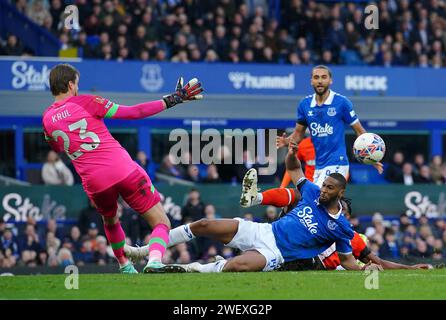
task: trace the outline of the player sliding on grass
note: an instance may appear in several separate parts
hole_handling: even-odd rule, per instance
[[[105,232],[120,266],[121,273],[138,273],[124,253],[125,235],[117,215],[117,202],[119,195],[136,211],[141,214],[153,230],[148,248],[149,260],[143,272],[163,272],[167,269],[160,261],[166,249],[170,227],[170,223],[160,203],[160,196],[146,173],[130,156],[127,152],[112,136],[104,123],[104,118],[119,119],[142,119],[187,101],[202,99],[202,88],[196,77],[183,86],[183,78],[179,79],[175,92],[158,100],[130,106],[120,105],[102,97],[91,95],[78,95],[79,72],[72,66],[67,64],[59,64],[51,70],[49,78],[50,88],[56,101],[43,113],[43,126],[45,138],[56,152],[64,151],[72,161],[75,169],[81,178],[83,187],[88,196],[94,203],[98,211],[103,217]]]
[[[318,255],[330,247],[332,243],[336,243],[342,266],[347,269],[356,270],[361,270],[352,254],[350,242],[354,235],[349,223],[342,213],[342,207],[339,202],[345,192],[346,180],[341,174],[336,173],[327,177],[321,189],[306,179],[302,171],[301,164],[294,154],[297,149],[296,144],[290,143],[286,161],[287,170],[294,173],[290,175],[293,182],[302,196],[298,204],[291,212],[272,224],[247,221],[238,218],[234,219],[201,220],[172,229],[169,234],[169,246],[189,241],[198,236],[205,236],[221,242],[230,247],[240,249],[243,254],[228,260],[222,260],[203,265],[197,262],[183,266],[185,271],[208,272],[235,271],[269,271],[277,269],[282,263],[299,259],[307,259]],[[138,248],[125,247],[131,256],[133,250],[136,256]]]
[[[292,210],[300,199],[300,194],[296,194],[295,190],[291,188],[276,188],[267,190],[261,193],[258,192],[257,183],[257,173],[253,167],[245,175],[242,186],[241,202],[245,208],[256,204],[267,205],[272,205],[278,207],[282,207],[281,216]],[[280,270],[336,270],[341,264],[340,258],[336,250],[336,244],[334,243],[329,248],[317,256],[310,259],[300,259],[284,263]],[[383,269],[431,269],[432,265],[426,264],[408,265],[396,263],[382,259],[377,256],[368,249],[366,241],[366,237],[355,232],[354,236],[351,242],[353,256],[357,259],[364,263],[368,263],[372,262],[383,267]],[[345,217],[349,219],[351,215],[351,203],[349,199],[341,198],[340,202],[342,206]],[[287,170],[289,175],[293,175],[297,174]]]

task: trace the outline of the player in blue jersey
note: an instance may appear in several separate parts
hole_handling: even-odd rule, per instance
[[[340,173],[334,173],[327,177],[321,188],[306,179],[302,171],[301,164],[295,155],[298,146],[291,141],[286,159],[286,166],[291,178],[301,195],[300,200],[294,209],[282,218],[272,223],[258,223],[244,220],[239,218],[210,220],[204,219],[172,229],[169,234],[169,246],[189,241],[198,236],[208,237],[221,242],[227,246],[241,250],[243,254],[227,260],[222,259],[213,263],[203,264],[196,262],[184,266],[184,270],[192,272],[253,271],[270,271],[276,269],[285,262],[300,259],[308,259],[318,255],[335,243],[340,257],[341,265],[347,270],[361,270],[352,254],[352,248],[350,242],[354,235],[349,223],[343,214],[340,200],[344,193],[346,185],[346,180]],[[132,256],[131,252],[126,251],[127,256]]]
[[[276,144],[278,148],[288,145],[291,139],[298,143],[304,138],[306,127],[310,130],[311,139],[314,145],[316,154],[316,168],[313,179],[314,183],[321,187],[326,177],[333,173],[339,173],[348,179],[349,165],[346,149],[344,130],[345,124],[350,125],[358,136],[366,132],[354,111],[352,103],[348,98],[337,93],[330,89],[330,85],[333,83],[332,74],[329,68],[323,65],[319,65],[312,69],[311,84],[315,93],[304,98],[300,103],[297,110],[297,122],[294,132],[289,136],[284,135],[277,138]],[[373,164],[380,174],[384,171],[381,163]]]

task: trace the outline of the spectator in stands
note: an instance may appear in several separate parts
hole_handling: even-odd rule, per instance
[[[40,234],[38,235],[42,238],[46,237],[46,235],[48,232],[52,232],[56,238],[60,239],[58,240],[63,240],[65,235],[63,229],[64,228],[58,228],[58,226],[56,220],[53,218],[51,218],[47,220],[47,226],[46,224],[45,234],[41,235]]]
[[[184,178],[186,174],[184,170],[181,166],[173,164],[174,160],[172,155],[170,154],[169,154],[164,157],[160,167],[158,171],[163,174],[175,177],[180,179]]]
[[[444,165],[442,157],[439,155],[435,155],[432,159],[431,163],[430,164],[431,177],[434,183],[440,185],[445,183],[446,182],[443,178],[442,173],[442,168]]]
[[[70,235],[64,239],[63,247],[68,249],[73,253],[73,257],[76,262],[80,260],[80,256],[82,247],[81,234],[80,230],[77,226],[73,226],[70,231]]]
[[[94,251],[91,240],[86,239],[82,241],[81,255],[80,253],[79,258],[78,265],[84,265],[88,263],[94,263]]]
[[[393,156],[393,160],[388,166],[385,172],[385,176],[386,180],[392,183],[402,183],[402,176],[403,178],[402,168],[404,161],[404,156],[402,152],[398,151],[396,152],[395,152]]]
[[[385,259],[395,259],[399,258],[399,247],[395,237],[395,234],[393,230],[388,228],[385,232],[384,237],[384,241],[383,245],[380,246],[379,256]]]
[[[130,238],[132,244],[137,245],[144,245],[143,241],[146,235],[150,233],[150,228],[142,216],[127,205],[124,201],[120,202],[118,208],[118,212],[123,229],[127,237]]]
[[[99,233],[98,232],[98,227],[95,223],[91,223],[89,227],[86,235],[82,235],[84,236],[81,238],[83,242],[87,241],[90,243],[92,252],[93,251],[96,250],[97,246],[97,244],[96,239]]]
[[[218,214],[216,212],[215,206],[211,204],[207,204],[204,209],[205,218],[211,220],[217,219],[222,217]]]
[[[399,231],[403,233],[405,232],[408,226],[412,224],[409,217],[408,218],[407,214],[404,213],[400,215],[399,224]]]
[[[242,164],[234,164],[237,176],[237,180],[238,182],[242,182],[243,178],[247,171],[255,166],[255,159],[253,154],[248,150],[244,150],[242,156]],[[237,159],[236,159],[236,163],[241,160]]]
[[[262,222],[267,223],[271,223],[277,220],[278,219],[278,215],[277,208],[273,206],[267,206],[263,217]]]
[[[415,155],[414,160],[414,168],[413,166],[414,172],[415,174],[419,174],[421,170],[421,168],[425,165],[426,165],[425,159],[423,154],[418,153],[418,154]]]
[[[8,35],[6,44],[4,47],[0,47],[0,54],[5,55],[16,56],[20,56],[24,53],[24,49],[20,43],[15,35],[9,34],[11,35]]]
[[[414,174],[413,169],[413,165],[410,163],[407,162],[403,164],[402,171],[403,173],[401,182],[408,186],[412,185],[416,182],[418,181],[417,176]]]
[[[37,260],[37,265],[42,266],[47,266],[48,264],[48,252],[46,250],[42,250],[38,253]]]
[[[3,268],[11,268],[15,266],[17,262],[17,259],[13,254],[11,250],[12,249],[7,249],[3,251],[0,250],[0,267]]]
[[[78,224],[81,234],[83,235],[87,234],[89,228],[92,223],[94,223],[99,229],[99,234],[101,235],[105,235],[105,232],[103,227],[103,223],[101,215],[97,212],[94,203],[90,200],[88,200],[88,206],[82,210],[81,211],[78,218]]]
[[[429,250],[429,248],[426,242],[421,239],[416,239],[416,248],[411,251],[410,250],[410,255],[416,257],[423,258],[427,258],[431,257],[432,253],[432,250]]]
[[[147,154],[143,151],[138,151],[136,157],[136,161],[148,174],[149,170],[149,165],[150,163],[148,159]]]
[[[44,164],[42,168],[42,178],[44,183],[48,185],[66,185],[70,186],[74,184],[74,179],[73,175],[67,166],[63,162],[59,157],[57,153],[50,149],[47,156],[47,160]]]
[[[183,218],[182,223],[184,224],[199,220],[199,219],[204,218],[204,204],[200,198],[200,193],[195,189],[191,189],[188,194],[187,201],[183,207],[181,213]]]
[[[187,169],[187,173],[186,180],[188,180],[197,183],[201,182],[201,179],[199,170],[197,165],[191,164],[190,164]]]
[[[28,17],[40,26],[42,26],[44,22],[45,19],[49,17],[51,18],[50,12],[45,8],[42,0],[33,0],[26,13]]]
[[[10,254],[10,256],[15,258],[16,259],[20,258],[19,257],[19,246],[16,240],[15,240],[11,229],[5,229],[3,235],[0,236],[0,251],[1,253],[2,251],[5,256],[7,250],[9,250]]]
[[[424,183],[426,184],[433,183],[432,177],[431,176],[430,167],[426,165],[424,165],[420,168],[418,176],[416,183]]]
[[[350,215],[349,222],[350,222],[353,229],[355,231],[359,233],[363,234],[365,233],[365,229],[363,225],[360,222],[358,217],[354,215]]]
[[[205,183],[220,183],[221,181],[218,171],[217,166],[214,164],[210,164],[207,168],[207,175],[203,180],[202,182]]]
[[[19,242],[19,246],[21,254],[21,261],[23,265],[35,267],[37,264],[37,257],[38,253],[42,251],[42,247],[40,241],[33,225],[31,224],[27,224],[25,230],[25,234],[21,238]]]
[[[6,224],[2,216],[0,216],[0,237],[2,237],[6,229]]]
[[[107,245],[107,241],[105,237],[99,235],[96,240],[97,244],[97,249],[94,253],[93,256],[93,262],[99,265],[105,265],[113,261],[112,257],[109,255]]]
[[[58,24],[61,19],[62,14],[64,13],[64,9],[63,4],[61,0],[52,0],[50,4],[50,7],[49,12],[52,18],[52,21],[51,30],[56,31],[58,28]]]
[[[437,218],[434,224],[432,231],[432,232],[436,239],[441,239],[442,235],[443,232],[446,231],[446,221],[441,218]]]
[[[51,248],[56,252],[58,251],[61,244],[61,241],[57,238],[55,236],[53,232],[48,232],[46,238],[46,251],[52,250],[49,248]]]
[[[74,260],[70,250],[69,250],[65,248],[61,248],[58,253],[57,256],[57,261],[59,266],[61,266],[65,267],[69,265],[74,265]]]

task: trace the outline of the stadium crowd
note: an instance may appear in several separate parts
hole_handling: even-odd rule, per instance
[[[38,223],[32,218],[28,218],[26,223],[13,225],[7,224],[0,218],[0,268],[10,268],[16,266],[48,266],[53,267],[74,264],[79,266],[89,264],[103,265],[115,263],[112,251],[106,240],[100,215],[96,211],[92,204],[81,212],[75,225],[58,223],[52,218],[44,224]],[[351,220],[354,230],[368,236],[370,249],[380,257],[393,260],[416,261],[427,259],[436,263],[443,263],[446,258],[446,222],[444,218],[428,219],[425,215],[416,220],[402,213],[399,219],[392,220],[384,219],[380,212],[374,215],[371,223],[359,223],[359,218],[353,214]],[[187,263],[197,260],[202,262],[211,261],[217,254],[227,258],[237,255],[236,251],[211,240],[199,237],[186,244],[181,244],[167,250],[163,261],[167,263]],[[191,189],[187,195],[179,220],[169,215],[173,227],[203,218],[212,219],[221,218],[214,205],[204,201],[197,190]],[[127,237],[127,243],[133,245],[143,245],[149,243],[150,229],[139,215],[123,202],[119,204],[118,214]],[[264,215],[260,220],[250,213],[244,214],[244,219],[259,222],[271,223],[278,218],[278,208],[267,206]]]
[[[296,0],[280,1],[279,11],[269,13],[268,0],[170,0],[81,0],[73,1],[51,0],[11,0],[19,11],[26,15],[33,21],[59,38],[63,49],[77,48],[81,57],[94,59],[190,62],[203,61],[207,62],[286,63],[297,65],[326,64],[360,64],[382,66],[410,66],[439,68],[445,66],[446,30],[446,2],[442,0],[411,1],[407,0],[391,0],[379,1],[379,30],[367,30],[364,25],[365,18],[364,7],[367,3],[339,3]],[[0,54],[7,55],[33,54],[15,35],[9,35],[0,46]],[[75,4],[79,10],[80,31],[66,29],[64,25],[64,8],[70,4]]]
[[[437,155],[433,156],[431,161],[428,164],[423,154],[415,154],[413,162],[407,161],[403,152],[398,151],[393,154],[392,161],[387,166],[385,174],[385,179],[390,183],[398,183],[408,185],[412,185],[415,183],[431,184],[432,183],[439,185],[446,184],[446,165],[441,155]]]
[[[201,183],[205,184],[214,183],[235,183],[240,184],[244,175],[249,169],[253,167],[257,169],[261,167],[257,162],[252,163],[248,162],[247,152],[245,152],[243,158],[243,163],[239,164],[212,164],[208,165],[200,164],[191,164],[191,161],[185,161],[179,164],[175,164],[170,154],[164,156],[162,162],[156,165],[156,172],[165,176],[194,183]],[[384,181],[381,183],[389,183],[409,185],[418,184],[431,184],[442,185],[446,184],[446,164],[441,155],[435,155],[428,163],[423,154],[416,154],[413,159],[408,159],[402,151],[397,151],[391,156],[392,160],[385,164]],[[69,161],[64,161],[53,151],[49,151],[41,172],[41,183],[48,185],[71,185],[80,183],[80,179]],[[275,174],[270,176],[259,176],[259,183],[276,184],[280,184],[285,170],[283,163],[279,163],[278,168]],[[151,171],[150,161],[144,151],[139,151],[134,160],[145,169],[155,182],[157,180],[156,173]],[[354,176],[355,172],[353,168],[351,172]]]

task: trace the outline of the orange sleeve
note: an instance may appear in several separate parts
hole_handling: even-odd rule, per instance
[[[363,239],[361,238],[357,232],[354,232],[354,236],[352,240],[351,239],[352,253],[354,256],[354,257],[358,259],[360,257],[361,253],[367,246]]]

